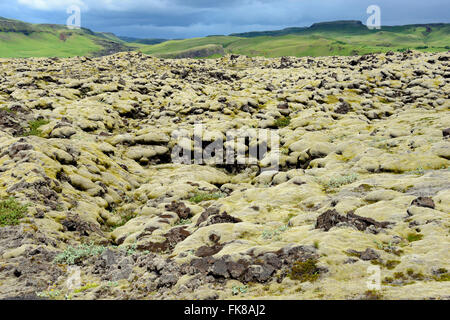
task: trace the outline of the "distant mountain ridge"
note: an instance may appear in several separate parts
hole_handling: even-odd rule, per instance
[[[95,32],[86,28],[71,30],[64,25],[50,24],[33,24],[11,19],[0,17],[0,57],[66,57],[86,55],[93,56],[112,54],[117,52],[137,50],[150,55],[168,58],[193,58],[218,57],[228,54],[236,54],[271,57],[292,56],[350,55],[411,49],[426,51],[445,51],[450,49],[450,23],[415,24],[402,26],[384,26],[379,30],[369,30],[361,21],[355,20],[334,21],[315,23],[309,27],[292,27],[279,30],[236,33],[227,36],[213,35],[201,38],[170,40],[153,38],[145,39],[116,35],[109,32]]]
[[[170,41],[167,39],[149,38],[139,38],[124,36],[118,36],[118,38],[126,42],[131,43],[135,43],[146,44],[150,45],[162,43],[166,41]]]
[[[259,31],[255,31],[240,33],[233,33],[228,36],[252,38],[250,37],[267,36],[282,36],[292,34],[299,34],[318,31],[343,31],[350,32],[348,31],[369,32],[375,32],[385,30],[389,30],[401,27],[409,27],[442,26],[449,25],[444,23],[418,24],[413,24],[401,26],[382,26],[380,30],[369,30],[361,21],[357,20],[340,20],[336,21],[332,21],[315,23],[308,27],[290,27],[283,29],[279,30]]]

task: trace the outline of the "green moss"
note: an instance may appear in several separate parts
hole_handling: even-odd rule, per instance
[[[395,268],[399,263],[400,265],[400,261],[392,260],[388,260],[385,265],[386,268],[390,270],[395,269]]]
[[[395,273],[394,274],[394,278],[397,279],[403,279],[403,280],[407,279],[407,278],[403,272],[397,272]]]
[[[3,227],[11,225],[17,225],[20,223],[20,219],[24,217],[28,207],[27,205],[22,205],[13,198],[9,198],[0,202],[0,227]]]
[[[313,282],[315,281],[319,278],[320,274],[320,270],[317,266],[317,260],[313,259],[309,259],[304,262],[299,261],[295,263],[293,267],[292,268],[290,275],[289,275],[292,280],[297,280],[301,282],[308,282],[306,281]]]
[[[297,216],[296,214],[290,213],[289,213],[287,217],[284,219],[284,223],[287,224],[288,224],[291,219]]]
[[[189,201],[197,204],[202,202],[204,201],[217,200],[226,196],[222,193],[196,193],[194,196],[189,199]]]
[[[29,121],[29,127],[28,131],[23,134],[23,136],[40,136],[42,135],[42,131],[39,128],[43,126],[48,124],[50,122],[47,120],[42,119],[40,120]]]
[[[390,284],[394,282],[394,279],[391,277],[385,277],[382,282],[382,283],[386,285],[386,284]]]
[[[332,95],[329,95],[326,100],[327,104],[334,104],[339,102],[339,100],[336,96]]]
[[[12,114],[16,114],[17,113],[13,111],[6,107],[1,107],[0,110],[2,110]]]
[[[313,244],[314,248],[319,249],[320,242],[317,240],[316,241],[315,240]]]
[[[131,212],[126,212],[121,218],[120,222],[117,223],[110,226],[110,232],[111,232],[118,228],[123,226],[131,220],[135,218],[137,215],[137,213],[133,211]]]
[[[414,233],[409,233],[407,236],[407,240],[410,242],[418,241],[423,239],[423,235],[422,234]]]
[[[95,288],[99,286],[99,284],[94,283],[90,283],[82,287],[75,290],[74,289],[74,293],[80,293],[86,291],[90,289]]]
[[[190,219],[181,219],[175,224],[178,226],[188,225],[192,223],[192,220]]]
[[[393,270],[399,263],[400,265],[400,261],[393,260],[389,260],[384,263],[383,261],[379,260],[371,260],[371,264],[376,265],[378,265],[386,268],[389,270]]]
[[[450,281],[450,274],[448,271],[446,272],[433,277],[434,280],[437,281],[441,282],[442,281]]]
[[[291,119],[290,117],[280,117],[282,118],[278,118],[275,122],[275,126],[278,128],[284,128],[290,125]]]
[[[385,98],[379,98],[379,101],[384,104],[389,104],[393,102]]]
[[[368,184],[362,184],[353,190],[356,192],[369,192],[373,190],[374,188],[375,187]]]

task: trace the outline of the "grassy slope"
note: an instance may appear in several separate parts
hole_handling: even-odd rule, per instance
[[[170,41],[149,47],[145,46],[140,47],[141,51],[148,54],[162,55],[187,50],[191,50],[206,44],[220,44],[225,48],[225,52],[254,56],[263,55],[269,57],[294,56],[351,55],[355,53],[362,54],[374,52],[385,52],[391,50],[399,50],[408,48],[426,51],[446,51],[450,42],[450,25],[433,25],[431,33],[427,33],[425,26],[384,27],[381,31],[371,31],[364,27],[335,28],[331,25],[319,26],[303,30],[299,29],[296,33],[279,36],[221,37],[212,37]]]
[[[59,35],[51,33],[34,33],[28,36],[20,33],[2,33],[0,36],[0,57],[46,57],[50,56],[63,57],[89,55],[103,48],[99,45],[97,45],[92,37],[90,36],[75,34],[71,36],[64,42],[59,39]]]
[[[230,44],[242,38],[224,36],[215,36],[211,37],[197,38],[182,40],[174,40],[165,42],[160,44],[148,46],[146,45],[138,44],[132,43],[141,49],[142,53],[151,54],[160,54],[177,53],[208,45],[221,45],[225,48]]]
[[[65,26],[53,25],[38,25],[25,23],[15,20],[0,18],[0,57],[8,58],[29,57],[47,57],[51,56],[58,57],[66,57],[88,55],[92,55],[105,48],[96,41],[101,40],[121,43],[122,41],[111,34],[95,33],[85,29],[79,30],[69,30]],[[60,33],[68,34],[67,41],[60,40]]]

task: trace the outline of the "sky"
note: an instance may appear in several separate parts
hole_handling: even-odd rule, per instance
[[[73,5],[80,7],[81,17],[81,26],[95,31],[112,32],[117,35],[141,38],[154,38],[175,39],[244,32],[282,29],[288,27],[305,27],[317,22],[340,20],[360,20],[365,24],[369,16],[366,9],[371,5],[378,5],[381,10],[381,25],[396,25],[445,22],[450,24],[450,0],[275,0],[224,0],[220,1],[210,0],[0,0],[0,16],[35,23],[46,23],[65,24],[69,16],[66,9]]]

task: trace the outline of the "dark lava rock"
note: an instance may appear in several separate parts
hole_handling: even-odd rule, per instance
[[[216,215],[210,218],[207,224],[209,227],[209,225],[227,223],[237,223],[242,222],[242,220],[238,218],[233,217],[229,215],[225,212],[224,212],[220,215]]]
[[[185,227],[178,227],[172,229],[167,233],[163,236],[167,239],[163,242],[150,242],[138,245],[137,248],[139,250],[147,250],[151,252],[164,252],[168,250],[173,250],[178,243],[183,241],[192,234],[189,231],[185,230]]]
[[[197,222],[196,226],[200,226],[203,222],[207,221],[206,225],[204,226],[214,225],[212,224],[231,223],[238,223],[243,221],[239,219],[231,216],[226,213],[227,212],[220,213],[220,209],[216,207],[210,207],[204,211],[201,215],[197,221]]]
[[[191,217],[191,210],[183,203],[182,202],[178,203],[175,201],[174,201],[170,204],[166,205],[166,207],[165,207],[167,211],[176,213],[179,217],[181,219],[187,219]]]
[[[334,112],[340,114],[347,114],[347,113],[352,111],[351,105],[347,102],[346,101],[342,101],[340,105],[336,108]]]
[[[264,282],[270,279],[274,272],[276,271],[275,268],[269,265],[251,265],[247,270],[247,271],[244,276],[244,281],[247,282],[255,281],[260,282]]]
[[[21,120],[17,117],[15,113],[11,112],[8,112],[8,111],[4,109],[0,109],[0,128],[3,130],[7,129],[11,129],[11,133],[14,135],[17,135],[23,132],[23,129],[20,124]]]
[[[317,218],[315,229],[325,229],[325,231],[328,231],[333,227],[340,223],[347,222],[348,220],[346,217],[342,216],[335,210],[328,210]]]
[[[391,223],[387,222],[378,222],[373,219],[359,216],[351,212],[344,216],[340,215],[336,210],[328,210],[317,218],[315,229],[323,229],[326,231],[328,231],[335,226],[341,223],[347,223],[355,227],[361,231],[365,231],[368,227],[373,226],[380,228],[385,228]]]
[[[411,205],[413,206],[426,207],[428,208],[435,209],[435,204],[433,200],[429,197],[420,197],[412,201]]]
[[[226,262],[224,259],[220,259],[216,261],[215,261],[212,267],[212,271],[211,272],[213,276],[220,277],[228,278],[229,276],[228,267]]]
[[[444,129],[443,131],[443,135],[446,139],[447,138],[450,136],[450,128],[446,128],[448,129]]]
[[[218,244],[215,245],[211,247],[205,246],[198,248],[195,254],[198,257],[206,257],[215,255],[223,249],[224,245]]]
[[[365,261],[377,260],[380,256],[379,255],[375,250],[368,248],[363,252],[361,253],[360,258],[361,259]]]
[[[94,225],[82,220],[79,215],[70,213],[66,216],[68,217],[62,221],[61,224],[65,227],[65,231],[74,232],[78,232],[82,235],[85,236],[89,236],[89,233],[95,231],[99,233],[101,233],[101,231],[97,228]]]
[[[216,278],[229,278],[238,280],[244,282],[249,282],[253,281],[263,283],[268,281],[279,270],[283,270],[282,275],[286,276],[293,264],[299,261],[305,261],[309,259],[317,259],[316,249],[305,246],[300,246],[296,247],[286,247],[276,252],[272,252],[256,255],[250,254],[236,260],[226,255],[217,260],[211,256],[202,257],[193,259],[188,266],[192,273],[196,273],[209,274]],[[211,250],[206,248],[201,250]]]
[[[244,273],[248,267],[248,262],[244,260],[240,260],[237,262],[231,261],[227,262],[227,268],[232,278],[237,279],[241,277]]]

